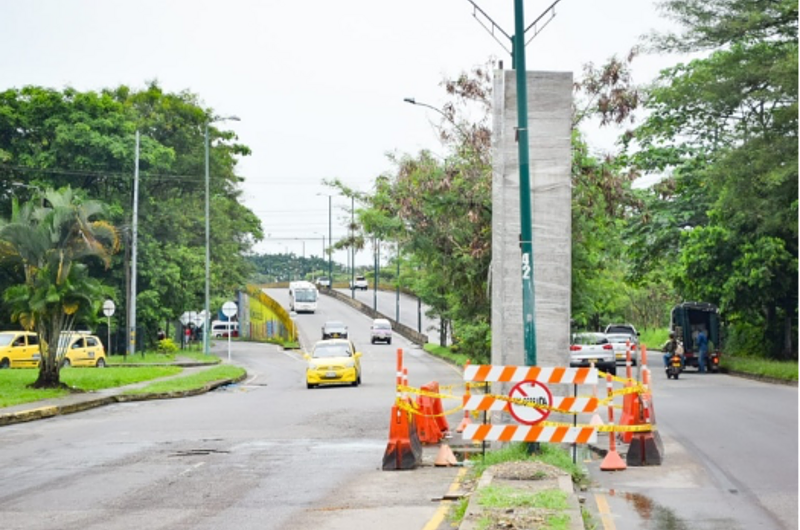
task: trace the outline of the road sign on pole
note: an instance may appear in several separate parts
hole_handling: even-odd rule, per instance
[[[113,315],[115,311],[115,303],[109,299],[104,302],[103,306],[103,310],[104,314],[108,319],[107,328],[108,326],[108,356],[112,355],[111,340],[111,328],[110,319]]]
[[[223,314],[229,319],[237,314],[238,308],[236,303],[232,301],[228,301],[223,304],[222,309]],[[228,361],[231,362],[231,337],[233,333],[232,329],[229,327],[227,332],[228,338]]]
[[[513,386],[509,393],[509,397],[516,400],[522,400],[535,406],[529,406],[513,402],[509,402],[509,413],[519,422],[528,425],[534,425],[544,420],[549,416],[553,401],[553,397],[548,387],[539,381],[523,381]],[[540,405],[547,408],[536,408],[535,405]]]

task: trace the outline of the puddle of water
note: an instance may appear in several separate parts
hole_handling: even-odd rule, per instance
[[[648,497],[642,494],[616,491],[612,489],[608,491],[609,496],[622,498],[629,502],[629,503],[642,520],[649,522],[648,527],[652,530],[689,530],[687,523],[681,519],[670,509],[656,503]]]

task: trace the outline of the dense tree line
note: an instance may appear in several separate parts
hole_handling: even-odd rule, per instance
[[[166,93],[153,82],[140,92],[123,86],[98,92],[28,86],[0,91],[0,216],[10,218],[12,201],[42,201],[45,190],[68,188],[75,190],[74,204],[93,200],[105,205],[104,220],[118,231],[121,251],[111,256],[108,265],[97,260],[86,260],[89,276],[101,279],[118,308],[113,320],[124,329],[129,283],[136,130],[141,134],[137,263],[138,271],[137,321],[142,330],[154,335],[154,329],[176,320],[182,312],[204,308],[205,262],[205,231],[204,140],[207,123],[210,137],[211,307],[217,307],[247,281],[253,268],[246,258],[254,242],[263,238],[259,219],[240,203],[239,178],[234,171],[237,158],[251,153],[247,147],[236,142],[235,134],[215,127],[213,109],[203,108],[196,95],[187,92]],[[0,275],[0,291],[20,283],[23,277],[19,269],[4,266]],[[6,303],[0,310],[0,319],[10,322],[13,309]],[[97,315],[83,315],[90,320]]]
[[[680,33],[649,36],[651,51],[692,52],[696,58],[664,70],[652,86],[635,86],[631,73],[634,55],[587,67],[575,82],[572,182],[573,246],[572,321],[581,328],[597,328],[611,320],[633,321],[642,328],[666,326],[670,306],[685,299],[717,303],[726,323],[728,351],[786,358],[797,358],[798,249],[797,94],[797,3],[789,0],[665,0],[660,7],[680,24]],[[233,134],[214,125],[214,113],[189,92],[166,93],[153,82],[139,92],[126,87],[84,92],[30,86],[0,91],[0,291],[5,292],[0,319],[35,327],[32,316],[51,322],[49,337],[78,320],[92,324],[104,296],[117,301],[116,325],[126,322],[132,228],[134,135],[141,134],[138,246],[137,318],[143,330],[153,330],[187,311],[203,308],[205,275],[204,138],[207,126],[211,139],[211,307],[218,306],[249,280],[282,280],[326,274],[327,259],[253,255],[251,249],[263,236],[258,218],[241,204],[236,160],[250,152]],[[441,343],[449,329],[473,360],[487,360],[490,349],[491,179],[491,63],[442,82],[447,99],[438,128],[446,153],[443,158],[429,151],[391,156],[392,169],[377,177],[372,192],[356,192],[337,180],[325,183],[359,204],[347,239],[334,242],[330,248],[363,250],[369,244],[394,256],[380,276],[418,294],[444,322]],[[628,127],[615,154],[595,153],[580,130],[588,120]],[[638,176],[659,174],[659,184],[640,191],[631,186]],[[16,240],[20,225],[30,228],[31,237]],[[346,271],[336,263],[337,278]]]

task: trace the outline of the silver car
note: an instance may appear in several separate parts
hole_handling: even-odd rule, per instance
[[[392,332],[391,323],[386,319],[378,318],[373,321],[371,328],[371,343],[374,344],[377,342],[385,342],[391,346],[392,340]]]
[[[631,363],[633,367],[637,365],[639,345],[637,337],[624,333],[612,333],[610,334],[606,334],[607,340],[612,344],[614,351],[617,365],[625,365],[627,358],[627,346],[629,342],[631,346]]]
[[[592,332],[582,332],[573,335],[570,347],[570,367],[590,367],[593,363],[595,367],[605,372],[616,375],[616,359],[613,346],[604,333]]]

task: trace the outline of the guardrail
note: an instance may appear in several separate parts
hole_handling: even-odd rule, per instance
[[[343,293],[339,292],[334,289],[323,289],[318,292],[332,297],[347,304],[372,318],[383,318],[389,320],[392,326],[393,331],[399,334],[412,342],[421,346],[428,342],[428,336],[417,331],[375,310],[371,307]]]

